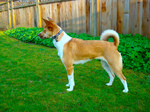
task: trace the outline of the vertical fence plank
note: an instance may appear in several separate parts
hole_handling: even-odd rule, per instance
[[[40,0],[36,0],[36,14],[37,18],[36,16],[37,23],[37,27],[41,27],[41,8],[39,2],[40,4]]]
[[[31,27],[35,27],[34,24],[34,7],[30,7],[30,21]]]
[[[148,14],[148,18],[147,22],[148,20],[148,26],[147,24],[148,28],[149,29],[150,29],[150,24],[149,26],[150,22],[150,0],[149,0],[148,5],[148,10],[149,10]],[[149,40],[150,38],[150,31],[148,29],[148,33],[147,33]]]
[[[65,31],[67,30],[66,25],[66,3],[64,1],[62,4],[62,10],[61,8],[62,12],[61,11],[62,15],[61,17],[62,19],[62,26]]]
[[[67,31],[68,32],[72,32],[72,20],[71,22],[72,18],[72,4],[69,0],[69,2],[67,2],[66,7],[66,25],[67,29],[66,27]]]
[[[85,0],[79,0],[79,15],[78,19],[79,23],[79,33],[85,33],[85,28],[86,30],[85,25]]]
[[[8,22],[9,28],[13,28],[12,27],[11,14],[10,7],[10,2],[11,1],[7,0],[7,4],[8,14]]]
[[[57,7],[57,3],[53,3],[52,6],[52,12],[53,18],[56,23],[59,23],[59,19]]]
[[[64,9],[63,4],[64,3],[61,3],[60,10],[60,26],[64,31],[63,27],[64,29],[64,18],[63,15],[64,17],[63,11],[63,7]]]
[[[111,29],[112,25],[111,27],[111,1],[113,0],[107,0],[106,3],[106,17],[107,15],[106,19],[107,23],[107,27],[105,28],[110,29]]]
[[[82,0],[79,0],[78,3],[78,19],[77,17],[78,21],[78,33],[80,34],[82,31],[83,24],[82,19]]]
[[[122,33],[123,31],[123,0],[118,0],[117,7],[117,29],[118,33]]]
[[[76,19],[75,17],[76,24],[76,28],[75,33],[79,34],[79,28],[80,30],[79,25],[79,1],[81,0],[76,0],[75,11],[76,9]]]
[[[116,31],[117,31],[117,0],[112,0],[112,8],[111,6],[112,14],[111,23],[112,25],[111,24],[112,28],[113,29]]]
[[[58,8],[59,10],[58,3],[54,3],[53,5],[52,3],[53,8],[52,11],[53,11],[52,15],[53,13],[53,18],[57,24],[58,24],[60,20],[59,21],[60,16],[59,18],[60,15],[57,13],[59,13]]]
[[[143,18],[142,25],[142,29],[143,35],[150,38],[149,34],[148,36],[149,33],[147,32],[150,32],[149,26],[150,22],[149,23],[150,19],[149,14],[150,13],[149,8],[149,0],[144,0],[143,3],[143,16],[142,20]]]
[[[135,9],[134,14],[135,14],[134,23],[134,27],[133,25],[134,30],[133,34],[135,35],[137,33],[138,29],[138,12],[137,14],[138,7],[137,0],[136,0],[134,4],[134,9],[135,7],[134,11]]]
[[[82,33],[86,33],[86,20],[85,22],[86,18],[86,0],[83,0],[82,3],[82,16],[83,28],[82,26],[83,30],[82,28]]]
[[[77,18],[77,9],[76,11],[77,7],[76,7],[78,2],[76,1],[72,1],[72,24],[74,25],[73,30],[73,32],[77,33],[76,32],[77,28],[77,24],[76,20]]]
[[[57,12],[57,16],[58,14],[57,19],[57,23],[60,27],[60,10],[61,4],[59,3],[57,3],[57,10],[56,8]]]
[[[124,0],[124,4],[123,15],[123,32],[121,33],[126,34],[127,34],[129,29],[129,0]]]
[[[86,33],[89,34],[90,34],[90,0],[86,0]]]
[[[134,23],[133,19],[134,21],[134,15],[133,8],[134,10],[133,5],[135,0],[129,0],[129,31],[127,32],[132,33],[133,28],[132,27],[133,21]]]
[[[47,10],[49,5],[43,5],[45,6],[41,5],[41,18],[46,19],[47,19],[46,14],[48,15],[49,14],[46,9],[45,11],[45,7]],[[45,23],[43,20],[41,21],[42,27],[44,27]],[[37,21],[37,14],[36,16],[36,23]],[[36,8],[36,10],[37,10],[37,9]]]
[[[91,0],[90,3],[91,7],[90,8],[90,34],[94,36],[98,35],[97,34],[97,26],[96,28],[97,24],[97,1],[95,0]]]
[[[134,5],[135,7],[135,14],[134,25],[133,29],[134,27],[134,32],[131,32],[135,35],[137,33],[141,33],[142,19],[142,1],[140,0],[136,0],[134,4],[136,5]]]
[[[100,33],[100,21],[101,17],[100,8],[100,0],[97,0],[97,34],[99,37]]]
[[[138,17],[138,29],[137,33],[142,34],[142,8],[143,4],[142,0],[138,0],[137,2],[138,6],[138,13],[137,11]]]
[[[107,29],[107,25],[106,16],[107,15],[106,12],[106,0],[102,0],[101,3],[101,12],[102,10],[101,15],[101,28],[102,32]]]
[[[13,10],[14,6],[14,1],[13,0],[11,1],[12,7],[12,18],[13,28],[16,28],[15,17],[14,8]]]
[[[14,11],[16,18],[15,19],[16,27],[19,27],[20,23],[20,9],[15,9]]]

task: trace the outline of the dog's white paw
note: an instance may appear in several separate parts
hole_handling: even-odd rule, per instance
[[[69,83],[65,85],[68,87],[71,85]]]
[[[109,83],[106,83],[107,86],[111,86],[113,84]]]
[[[74,90],[72,89],[74,88],[70,88],[66,90],[69,92]]]
[[[126,93],[128,92],[128,89],[124,89],[123,92]]]

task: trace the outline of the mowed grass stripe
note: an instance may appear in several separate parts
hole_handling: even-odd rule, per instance
[[[124,69],[123,72],[127,79],[128,84],[129,88],[129,93],[126,94],[122,92],[123,86],[117,76],[114,81],[113,86],[109,87],[105,85],[110,80],[107,74],[101,66],[100,61],[96,60],[86,63],[83,65],[75,65],[75,81],[76,85],[74,91],[70,92],[66,91],[67,87],[64,86],[67,82],[67,76],[65,68],[61,62],[60,58],[57,55],[57,51],[56,49],[34,44],[28,44],[9,37],[0,32],[0,111],[45,111],[56,112],[67,111],[72,112],[74,111],[79,112],[84,111],[88,112],[105,111],[124,111],[128,112],[135,111],[149,111],[150,100],[149,96],[150,90],[150,78],[149,74],[137,72],[130,70]]]

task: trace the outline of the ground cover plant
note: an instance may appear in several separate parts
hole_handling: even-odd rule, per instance
[[[75,79],[76,85],[74,91],[67,93],[65,85],[67,82],[67,76],[66,71],[60,59],[57,55],[57,51],[56,49],[30,43],[30,44],[25,43],[15,39],[9,37],[0,32],[0,111],[20,112],[25,111],[40,111],[59,112],[63,111],[74,112],[104,112],[108,111],[113,112],[134,112],[132,111],[149,112],[150,99],[149,95],[150,91],[150,78],[149,73],[136,72],[128,69],[123,69],[123,72],[127,79],[128,84],[129,88],[129,93],[126,94],[122,92],[123,86],[117,76],[114,81],[113,86],[109,87],[105,85],[109,81],[109,77],[105,71],[101,66],[100,62],[95,60],[89,62],[82,65],[75,65]]]
[[[121,53],[123,57],[123,64],[124,68],[128,68],[133,70],[135,71],[146,72],[150,73],[150,40],[147,38],[143,37],[143,36],[138,34],[134,35],[128,34],[125,35],[119,34],[120,38],[120,43],[118,49]],[[41,44],[46,46],[51,47],[53,48],[54,46],[52,42],[52,39],[41,39],[37,36],[39,32],[40,32],[44,29],[40,28],[31,28],[19,27],[21,28],[17,28],[10,30],[8,30],[4,33],[7,35],[11,37],[13,37],[20,40],[24,42],[30,42],[38,44]],[[68,33],[71,37],[78,38],[86,40],[99,40],[100,38],[100,36],[96,37],[94,37],[90,35],[85,34],[85,33],[77,35],[78,34],[72,33]],[[110,41],[112,41],[111,39]]]

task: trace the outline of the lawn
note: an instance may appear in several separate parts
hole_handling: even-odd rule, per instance
[[[136,72],[128,69],[124,69],[123,73],[127,79],[129,89],[129,93],[122,93],[123,86],[120,80],[116,77],[112,86],[110,87],[104,85],[109,82],[109,78],[107,74],[101,66],[100,62],[98,60],[94,60],[84,64],[85,65],[75,65],[75,80],[76,86],[72,92],[67,92],[65,85],[68,81],[66,71],[60,59],[57,54],[57,50],[55,48],[51,48],[40,45],[28,43],[24,43],[18,40],[9,37],[5,35],[0,30],[0,111],[12,111],[16,112],[29,111],[40,111],[59,112],[63,111],[74,112],[101,112],[105,111],[116,112],[135,112],[139,111],[148,112],[150,104],[150,77],[149,73]]]

